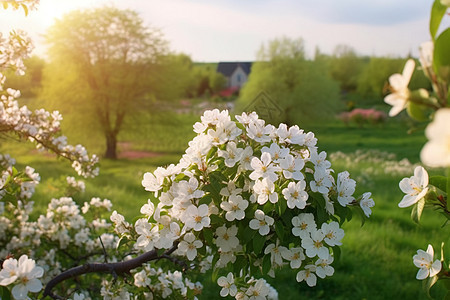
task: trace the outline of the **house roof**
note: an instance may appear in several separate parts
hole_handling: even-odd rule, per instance
[[[247,75],[249,74],[251,70],[252,62],[219,62],[218,66],[217,67],[217,72],[221,73],[227,77],[231,76],[236,69],[240,66]]]

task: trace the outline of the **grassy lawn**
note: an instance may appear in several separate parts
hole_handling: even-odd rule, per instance
[[[387,171],[376,161],[365,161],[349,163],[341,159],[332,160],[334,171],[349,169],[353,178],[365,178],[364,182],[358,186],[358,193],[371,191],[376,204],[371,218],[362,228],[358,219],[344,226],[345,236],[343,242],[341,259],[334,264],[335,275],[324,280],[318,280],[317,288],[310,288],[304,283],[296,283],[295,272],[285,271],[279,273],[276,278],[268,281],[278,290],[280,299],[426,299],[421,282],[414,278],[418,269],[412,264],[412,257],[418,249],[426,249],[429,242],[435,247],[435,252],[441,241],[449,236],[449,227],[440,228],[444,220],[431,211],[426,211],[421,226],[415,225],[410,218],[410,209],[400,209],[397,205],[403,195],[398,186],[398,182],[404,177],[412,175],[413,169],[407,174],[397,174]],[[96,179],[86,180],[86,193],[76,200],[80,203],[94,196],[110,199],[114,204],[114,209],[120,211],[131,221],[134,215],[138,215],[141,205],[147,201],[148,194],[142,189],[141,182],[143,173],[154,169],[158,166],[177,162],[190,139],[194,136],[192,129],[193,122],[199,120],[197,116],[157,115],[148,120],[148,124],[140,123],[140,130],[133,131],[131,126],[120,139],[132,143],[134,149],[166,153],[154,157],[133,160],[101,161],[101,173]],[[358,150],[368,151],[374,149],[396,154],[398,160],[406,157],[413,163],[418,163],[420,150],[425,140],[422,132],[406,135],[407,128],[401,123],[393,121],[379,127],[362,128],[348,127],[336,121],[328,124],[320,124],[307,129],[317,133],[319,150],[330,152],[341,151],[345,153],[352,153]],[[32,165],[41,175],[42,180],[35,197],[36,207],[40,213],[44,210],[50,197],[57,194],[54,181],[64,175],[74,175],[68,162],[57,161],[53,156],[30,154],[30,149],[10,142],[4,142],[1,147],[2,153],[9,153],[17,159],[19,166]],[[210,280],[210,275],[205,275],[202,280],[205,288],[201,299],[218,299],[219,287]],[[436,298],[443,298],[443,288],[439,286],[431,291]]]

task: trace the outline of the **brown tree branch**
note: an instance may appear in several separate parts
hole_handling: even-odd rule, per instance
[[[159,256],[156,250],[149,251],[137,257],[127,261],[112,263],[92,263],[72,268],[63,272],[48,282],[44,290],[43,297],[44,298],[48,296],[54,299],[64,299],[53,293],[52,290],[55,286],[61,282],[84,274],[93,273],[110,273],[116,276],[120,276],[129,275],[131,270],[135,269],[150,261],[165,258],[169,258],[172,253],[177,249],[178,243],[176,241],[171,248]]]

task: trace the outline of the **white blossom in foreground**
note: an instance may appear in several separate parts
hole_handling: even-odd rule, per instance
[[[259,205],[264,205],[268,200],[272,203],[276,203],[278,200],[278,193],[275,192],[275,186],[273,182],[269,179],[268,178],[264,178],[261,180],[256,180],[256,181],[253,188],[255,193],[258,195],[257,201]]]
[[[239,245],[239,241],[236,235],[238,231],[237,227],[234,225],[228,228],[224,225],[216,229],[216,244],[222,251],[227,252],[231,251]]]
[[[371,197],[371,193],[369,192],[367,192],[362,195],[362,199],[360,201],[360,206],[367,217],[368,217],[371,215],[372,211],[371,209],[375,204],[374,200]]]
[[[194,206],[196,205],[191,205],[187,208],[186,212],[187,216],[186,222],[185,224],[187,228],[192,228],[196,231],[199,231],[203,229],[203,227],[207,227],[210,225],[209,210],[207,204],[203,204],[198,207]]]
[[[265,281],[266,280],[261,279],[257,280],[256,280],[255,284],[250,286],[247,290],[245,294],[247,295],[249,300],[257,300],[264,299],[268,296],[270,291],[268,286]]]
[[[339,224],[335,221],[333,221],[329,223],[323,223],[321,227],[321,229],[325,236],[324,241],[330,246],[342,245],[341,241],[344,236],[344,230],[340,228],[339,229]]]
[[[291,210],[295,207],[299,208],[300,209],[304,209],[306,206],[306,202],[308,198],[308,195],[306,191],[305,192],[306,182],[304,181],[300,181],[296,183],[292,182],[291,181],[285,189],[283,189],[282,193],[287,201],[287,205]]]
[[[434,250],[432,246],[429,244],[426,252],[421,249],[417,250],[417,254],[413,256],[413,261],[415,265],[419,270],[416,276],[417,279],[422,280],[428,277],[432,277],[439,273],[442,267],[441,261],[436,259],[433,263]]]
[[[403,208],[408,207],[416,203],[426,195],[428,191],[428,181],[429,179],[427,171],[423,167],[419,166],[414,169],[414,175],[409,178],[404,178],[400,181],[399,186],[402,191],[406,194],[398,205],[398,206]]]
[[[242,196],[238,195],[231,195],[228,202],[226,201],[222,202],[220,205],[221,208],[226,211],[225,218],[230,222],[236,219],[236,220],[240,220],[244,219],[245,215],[245,210],[248,206],[248,201],[243,199]]]
[[[194,234],[190,232],[184,236],[184,240],[179,243],[178,248],[181,252],[185,253],[188,259],[192,261],[197,255],[197,248],[203,247],[203,243],[199,240],[197,240]]]
[[[421,152],[421,159],[424,164],[433,167],[450,167],[450,108],[441,108],[436,113],[434,119],[427,127],[425,131],[425,134],[429,141],[424,146]]]
[[[225,297],[229,295],[233,297],[237,294],[237,288],[234,282],[234,277],[232,273],[230,271],[226,277],[222,276],[218,278],[218,285],[222,288],[219,294],[223,297]]]
[[[315,222],[313,214],[309,213],[305,213],[297,216],[293,217],[291,221],[293,226],[294,226],[292,229],[292,233],[294,236],[298,236],[302,239],[309,237],[310,233],[316,230],[317,226]]]
[[[336,185],[337,184],[338,201],[341,205],[345,207],[346,206],[354,200],[354,197],[352,196],[355,191],[356,184],[356,180],[350,179],[350,175],[348,171],[345,171],[338,174]]]
[[[300,267],[302,263],[302,262],[305,258],[305,256],[301,247],[296,247],[298,248],[292,248],[286,251],[283,251],[281,254],[284,259],[290,262],[290,266],[292,269],[296,269]]]
[[[12,289],[11,292],[15,299],[28,299],[28,292],[37,293],[42,289],[42,282],[38,278],[42,277],[44,273],[44,269],[36,265],[34,259],[29,259],[27,255],[22,255],[18,260],[11,258],[7,259],[3,264],[3,268],[0,272],[0,285],[5,286],[11,284],[16,283]]]
[[[317,277],[315,273],[314,273],[316,270],[316,266],[314,265],[307,265],[304,270],[298,272],[296,276],[296,280],[299,282],[306,281],[307,285],[311,287],[315,286],[317,282]]]
[[[328,248],[324,245],[324,240],[325,236],[321,229],[311,232],[310,237],[306,237],[302,239],[302,243],[301,244],[302,246],[305,250],[307,256],[311,258],[317,256],[320,258],[325,259],[329,256],[329,252]]]
[[[250,228],[254,230],[258,230],[259,234],[263,236],[267,235],[268,234],[270,230],[270,226],[274,224],[274,220],[271,216],[266,216],[262,210],[256,210],[255,213],[255,219],[252,219],[249,223]]]
[[[281,266],[283,262],[283,253],[289,251],[286,247],[282,246],[279,246],[279,240],[277,240],[276,244],[270,244],[265,248],[264,252],[267,256],[270,252],[271,257],[271,261],[273,266]]]
[[[327,259],[318,259],[315,264],[316,266],[316,272],[317,276],[321,278],[325,278],[327,276],[332,276],[334,273],[334,269],[331,265],[334,259],[333,256],[330,255]]]
[[[389,112],[389,116],[394,117],[404,109],[405,109],[410,95],[410,91],[408,88],[409,83],[415,67],[415,63],[413,59],[409,59],[406,63],[403,70],[402,74],[395,73],[389,77],[389,83],[393,91],[393,92],[385,97],[384,100],[386,103],[392,106],[391,110]]]

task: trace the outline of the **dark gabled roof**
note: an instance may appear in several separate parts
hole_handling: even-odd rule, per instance
[[[227,77],[231,76],[238,66],[240,66],[247,75],[251,72],[251,70],[252,62],[219,62],[218,66],[217,67],[217,72],[221,73]]]

